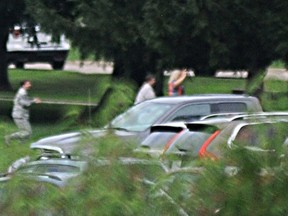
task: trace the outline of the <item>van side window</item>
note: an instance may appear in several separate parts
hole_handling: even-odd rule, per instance
[[[192,104],[180,108],[180,109],[175,112],[171,119],[171,121],[182,121],[180,120],[189,121],[198,120],[200,117],[211,114],[210,105],[211,104]]]
[[[242,112],[247,112],[247,105],[244,103],[236,102],[232,102],[234,103],[221,103],[211,104],[211,113],[221,113]]]

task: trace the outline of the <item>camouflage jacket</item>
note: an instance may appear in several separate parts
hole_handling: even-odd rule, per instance
[[[20,88],[17,93],[14,99],[14,104],[12,113],[12,117],[15,118],[29,118],[29,108],[34,101],[33,99],[29,98],[27,92],[24,88]]]

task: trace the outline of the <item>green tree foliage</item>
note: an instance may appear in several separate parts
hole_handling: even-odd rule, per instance
[[[199,75],[213,75],[218,69],[241,70],[249,70],[249,78],[252,78],[260,73],[264,73],[265,69],[275,60],[280,59],[287,61],[287,50],[288,22],[287,17],[288,3],[279,0],[265,1],[261,0],[257,1],[242,0],[236,1],[222,0],[218,1],[210,0],[206,1],[198,0],[172,0],[168,1],[160,0],[134,1],[103,0],[93,1],[84,0],[66,1],[45,0],[39,1],[27,0],[29,11],[40,22],[45,26],[60,32],[65,32],[71,39],[73,44],[78,47],[84,56],[90,53],[94,54],[96,59],[110,60],[114,62],[114,76],[126,76],[135,80],[140,85],[146,73],[179,67],[188,67],[192,69]]]
[[[160,0],[149,0],[145,7],[145,20],[150,27],[150,31],[146,37],[148,42],[160,52],[163,57],[164,55],[168,65],[172,63],[172,68],[175,64],[186,65],[200,72],[205,71],[208,73],[216,69],[248,70],[251,76],[264,69],[271,64],[273,60],[281,58],[285,56],[287,51],[287,45],[286,41],[287,35],[287,18],[282,15],[288,11],[288,7],[287,3],[276,1],[231,1],[223,0],[219,1],[175,0],[168,4]]]
[[[91,53],[95,55],[95,59],[103,59],[114,62],[114,71],[113,75],[116,77],[130,77],[140,85],[148,72],[155,72],[157,60],[157,54],[147,46],[143,38],[139,25],[142,21],[142,9],[145,2],[141,1],[117,1],[113,0],[109,1],[102,0],[98,1],[60,1],[36,1],[38,2],[28,0],[27,3],[30,11],[40,23],[54,31],[59,32],[63,31],[71,39],[73,46],[78,47],[84,57]]]
[[[287,16],[283,15],[288,12],[288,6],[286,2],[278,1],[248,1],[244,0],[238,1],[230,1],[224,0],[218,1],[180,0],[170,1],[170,5],[160,0],[148,0],[145,6],[145,21],[151,30],[145,36],[149,44],[160,52],[161,59],[165,61],[164,67],[186,66],[193,69],[197,75],[213,75],[216,70],[245,70],[249,72],[248,75],[247,92],[257,95],[262,92],[263,85],[261,79],[259,84],[258,77],[264,77],[265,70],[274,60],[281,59],[287,62]],[[250,86],[254,81],[258,82],[256,87]]]

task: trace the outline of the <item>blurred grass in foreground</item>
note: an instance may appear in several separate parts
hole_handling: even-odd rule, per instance
[[[203,160],[197,164],[206,168],[201,172],[195,172],[185,169],[168,173],[163,172],[157,165],[137,164],[130,163],[125,165],[117,159],[122,156],[132,155],[132,148],[116,137],[112,136],[101,139],[89,140],[92,147],[88,169],[78,178],[73,179],[67,187],[60,189],[46,183],[41,183],[22,178],[16,178],[9,182],[1,184],[1,198],[0,202],[1,214],[6,215],[28,215],[132,215],[147,215],[151,216],[172,215],[253,215],[257,216],[268,215],[273,216],[284,215],[288,212],[287,202],[288,196],[285,189],[288,185],[287,178],[287,163],[282,156],[272,160],[266,158],[269,154],[251,151],[241,148],[229,149],[226,153],[226,157],[219,161]],[[107,159],[109,163],[99,165],[94,159]],[[144,184],[144,179],[149,180],[153,184]],[[237,168],[234,172],[226,167]]]

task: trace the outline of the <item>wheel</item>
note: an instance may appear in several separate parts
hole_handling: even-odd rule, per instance
[[[16,62],[15,65],[16,68],[20,69],[24,69],[24,63],[22,62]]]
[[[62,61],[54,61],[52,64],[52,68],[55,70],[63,70],[64,66],[64,63],[66,62]]]

